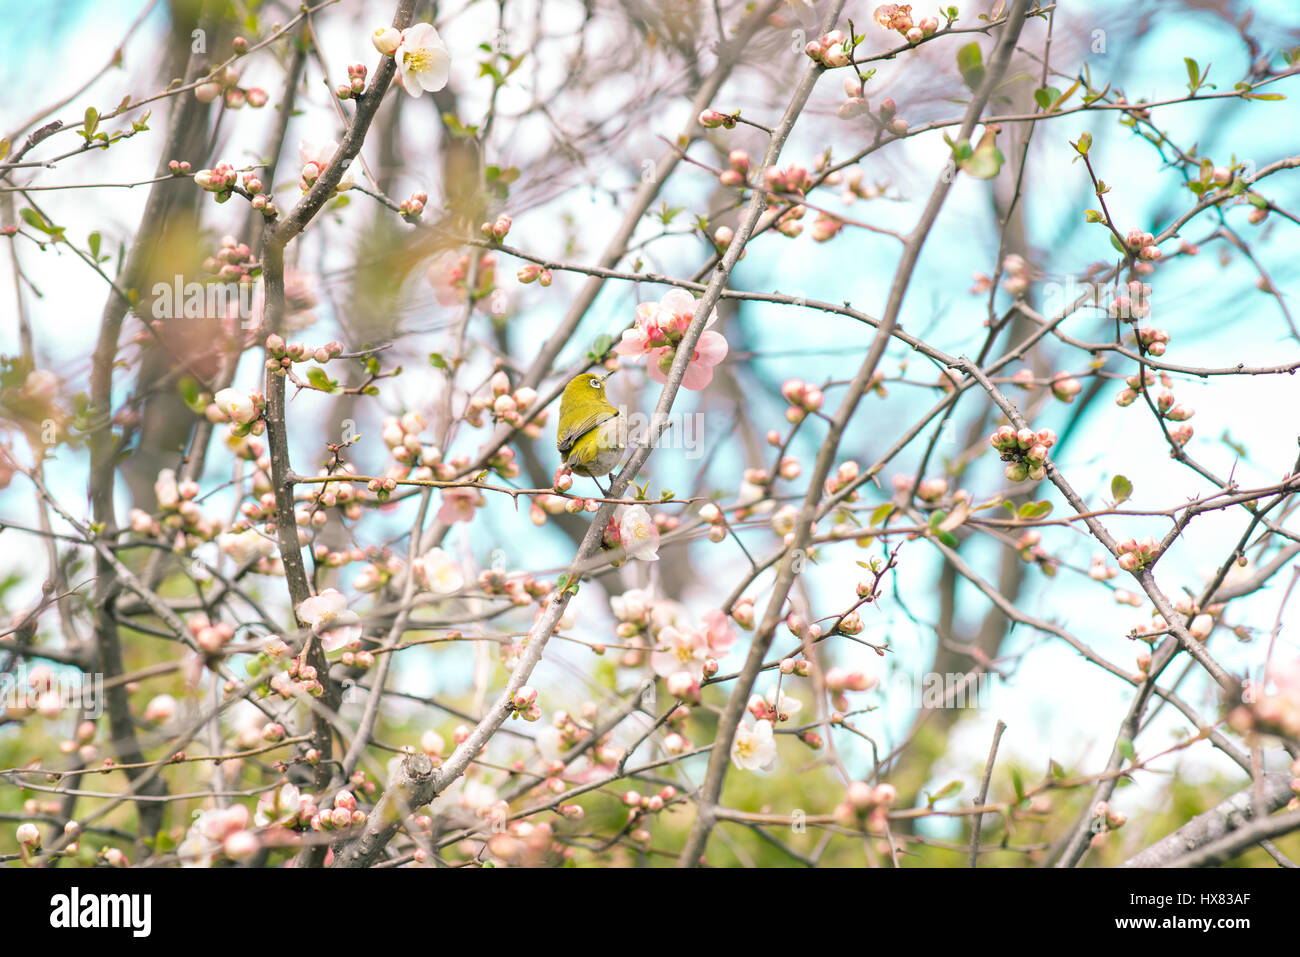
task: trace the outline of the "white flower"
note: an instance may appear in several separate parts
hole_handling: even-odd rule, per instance
[[[179,493],[174,470],[170,469],[165,469],[160,472],[154,487],[157,501],[160,508],[175,508],[179,503]]]
[[[794,531],[800,508],[792,505],[785,505],[776,511],[771,518],[772,527],[778,535],[785,536]]]
[[[620,540],[629,558],[645,561],[658,561],[659,531],[652,521],[649,512],[643,505],[620,506],[615,515],[619,524]]]
[[[303,164],[304,182],[309,165],[315,167],[311,177],[312,184],[328,166],[338,149],[338,144],[332,140],[321,144],[303,141],[299,145],[300,160]],[[350,164],[343,173],[336,187],[336,191],[340,192],[350,189],[356,185],[354,168],[355,164]]]
[[[437,594],[449,594],[459,591],[464,585],[464,577],[458,564],[441,548],[435,547],[413,562],[413,570],[416,580],[423,587]]]
[[[783,690],[779,692],[779,706],[777,702],[778,693],[776,687],[771,687],[765,694],[764,699],[769,707],[777,712],[779,717],[788,718],[799,712],[802,707],[802,702],[786,694]]]
[[[766,720],[759,720],[751,726],[746,718],[746,722],[737,728],[731,748],[731,759],[737,768],[743,770],[770,770],[775,763],[777,752],[771,723]]]
[[[653,602],[653,597],[650,591],[645,589],[631,589],[620,596],[613,596],[610,600],[611,607],[616,618],[621,621],[639,623],[647,621],[649,612]]]
[[[300,810],[301,800],[299,789],[290,783],[286,783],[276,791],[265,792],[259,797],[254,816],[254,823],[259,827],[288,824],[294,819]]]
[[[252,421],[259,415],[256,406],[248,394],[233,388],[219,390],[214,397],[214,402],[221,412],[237,424],[242,425]]]
[[[254,529],[248,529],[238,532],[229,532],[218,535],[217,540],[220,551],[228,556],[241,566],[256,559],[269,558],[276,548],[276,544]]]
[[[358,614],[348,609],[346,597],[332,587],[302,602],[295,608],[298,618],[310,626],[314,634],[322,637],[322,646],[326,652],[334,651],[360,638],[363,631]]]
[[[695,629],[679,629],[669,625],[660,630],[657,637],[657,646],[651,655],[651,666],[655,674],[666,678],[677,672],[687,671],[697,682],[704,678],[704,664],[708,656],[707,642],[701,632]]]
[[[393,54],[402,86],[411,96],[420,97],[424,91],[435,92],[444,88],[448,81],[451,55],[434,27],[428,23],[418,23],[403,31],[400,43]]]

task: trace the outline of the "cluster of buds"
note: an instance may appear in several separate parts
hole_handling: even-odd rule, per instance
[[[536,264],[527,264],[517,272],[517,278],[520,283],[527,284],[538,281],[541,286],[548,287],[552,284],[553,276],[549,269]]]
[[[806,207],[799,203],[782,212],[769,210],[768,216],[775,215],[775,227],[782,235],[792,239],[796,238],[803,232],[803,226],[801,222],[806,213]]]
[[[269,683],[270,690],[286,699],[308,695],[312,697],[320,697],[324,690],[315,667],[307,664],[296,657],[288,657],[286,668],[272,676]],[[263,645],[268,654],[273,650],[279,652],[279,646],[268,643]],[[275,729],[268,725],[269,733],[275,735]],[[263,737],[265,738],[268,731],[264,728]]]
[[[846,460],[837,467],[836,471],[825,480],[824,491],[829,496],[835,495],[845,488],[855,483],[861,474],[860,466],[855,460]],[[857,496],[856,490],[848,496],[845,501],[850,502],[856,500]]]
[[[491,376],[490,385],[493,397],[491,407],[493,417],[498,421],[502,421],[516,428],[523,428],[525,420],[524,412],[532,406],[537,399],[536,389],[524,386],[512,391],[509,378],[504,371],[498,370]]]
[[[391,552],[376,550],[380,554],[367,555],[370,559],[353,580],[352,587],[357,591],[363,593],[374,593],[379,591],[399,573],[403,566],[402,560]]]
[[[1156,399],[1156,405],[1159,412],[1165,419],[1176,422],[1185,422],[1194,416],[1194,410],[1190,407],[1176,401],[1172,391],[1165,389],[1160,392]]]
[[[422,190],[417,190],[406,200],[399,205],[399,215],[409,222],[417,221],[421,216],[428,201],[428,194]]]
[[[512,220],[509,215],[501,214],[491,223],[485,222],[481,224],[480,231],[487,239],[502,243],[508,234],[512,225]]]
[[[231,431],[238,435],[262,435],[265,431],[265,422],[263,418],[266,405],[265,397],[259,392],[248,393],[232,388],[219,390],[213,397],[213,401],[206,406],[205,417],[214,424],[231,423],[234,427]]]
[[[884,129],[897,136],[905,135],[909,127],[908,123],[897,115],[897,103],[891,98],[885,98],[880,104],[875,118]]]
[[[1125,291],[1114,298],[1108,306],[1108,313],[1111,318],[1132,321],[1148,318],[1151,312],[1150,298],[1153,290],[1150,285],[1135,279],[1126,284]]]
[[[805,45],[804,52],[815,62],[829,69],[847,66],[853,61],[854,43],[852,37],[846,37],[841,30],[832,30],[817,40],[810,41]]]
[[[766,188],[769,192],[768,201],[769,205],[778,205],[781,201],[775,193],[792,194],[803,197],[813,184],[812,174],[804,167],[793,162],[784,169],[769,166],[764,175]]]
[[[862,670],[850,670],[838,667],[831,667],[825,674],[826,689],[834,695],[841,695],[847,692],[867,692],[876,686],[878,679],[876,675]]]
[[[334,807],[330,810],[320,811],[310,819],[311,829],[318,831],[328,831],[343,830],[356,826],[365,825],[367,818],[366,813],[358,809],[355,796],[349,790],[341,790],[334,797]]]
[[[358,520],[363,512],[353,483],[347,481],[335,481],[316,485],[308,491],[305,503],[311,511],[338,507],[348,520]],[[331,470],[322,468],[317,471],[317,477],[337,476],[341,473],[348,474],[355,474],[355,466],[348,463]],[[370,548],[356,550],[350,559],[354,561],[375,560],[383,554],[378,549]],[[271,500],[271,512],[274,512],[274,499],[272,495]],[[250,519],[257,519],[261,515],[249,515]]]
[[[366,84],[367,68],[364,64],[359,63],[347,66],[348,82],[337,87],[336,94],[340,100],[348,100],[360,96],[364,93]]]
[[[251,281],[254,271],[260,269],[260,265],[255,259],[249,246],[237,240],[234,236],[227,235],[222,238],[220,247],[216,254],[205,259],[202,264],[203,270],[223,282],[238,282]]]
[[[1136,374],[1125,377],[1126,388],[1116,395],[1116,404],[1121,407],[1126,407],[1135,402],[1143,388],[1149,388],[1157,382],[1156,373],[1150,370],[1144,370],[1141,376]],[[1162,375],[1162,383],[1168,387],[1169,381],[1167,377]]]
[[[855,781],[848,785],[846,799],[835,807],[833,814],[837,824],[848,829],[883,832],[887,824],[888,809],[897,798],[897,789],[891,784],[881,784],[874,787],[865,782]]]
[[[1057,373],[1053,378],[1050,384],[1053,395],[1059,400],[1068,404],[1073,402],[1074,398],[1082,391],[1083,386],[1079,379],[1066,373]]]
[[[187,161],[170,160],[168,164],[168,170],[174,176],[188,176],[191,172],[191,164]]]
[[[1090,842],[1095,848],[1104,843],[1105,835],[1110,831],[1123,827],[1127,820],[1127,816],[1122,812],[1111,809],[1108,802],[1102,801],[1097,803],[1092,812],[1091,830],[1093,835]]]
[[[1003,289],[1012,296],[1018,298],[1024,295],[1028,291],[1031,281],[1029,265],[1023,257],[1015,253],[1010,253],[1003,258],[1003,269],[1006,275],[1001,284]]]
[[[537,690],[527,685],[523,685],[515,692],[511,699],[511,704],[513,709],[512,718],[522,718],[526,721],[533,722],[541,719],[541,710],[537,703],[538,695]]]
[[[1151,565],[1159,553],[1159,543],[1153,536],[1147,536],[1137,540],[1130,538],[1117,544],[1118,562],[1119,566],[1122,570],[1132,572]]]
[[[1094,580],[1104,582],[1114,578],[1119,572],[1107,563],[1107,556],[1101,553],[1097,553],[1092,556],[1091,565],[1088,574]]]
[[[554,583],[546,579],[537,579],[527,572],[508,574],[504,569],[494,568],[481,571],[478,578],[478,584],[484,593],[491,596],[500,596],[508,598],[512,604],[521,607],[546,598],[554,590]]]
[[[1161,251],[1155,244],[1155,238],[1153,234],[1136,229],[1132,229],[1125,235],[1125,245],[1141,262],[1154,262],[1162,257]]]
[[[707,534],[709,541],[716,543],[722,542],[726,537],[726,525],[722,510],[716,503],[709,502],[700,507],[699,514],[699,519],[709,526]]]
[[[1056,433],[1050,429],[1031,430],[1027,428],[1017,430],[1007,424],[998,428],[989,438],[990,443],[1000,454],[1001,460],[1008,463],[1004,473],[1010,481],[1017,482],[1027,480],[1040,481],[1045,478],[1049,450],[1056,443]]]
[[[732,114],[725,114],[712,109],[706,109],[700,113],[697,119],[700,126],[706,129],[724,128],[729,130],[735,128],[739,116],[739,112]]]
[[[267,355],[266,366],[267,370],[288,369],[295,363],[313,361],[323,364],[342,355],[345,349],[341,342],[333,341],[314,347],[301,342],[287,343],[279,334],[271,334],[267,339],[265,345]]]
[[[1243,700],[1228,713],[1227,724],[1239,734],[1263,733],[1283,736],[1292,740],[1300,739],[1300,660],[1293,659],[1288,663],[1270,665],[1263,682],[1248,682],[1243,689]],[[1292,773],[1300,779],[1300,759],[1292,764]],[[1300,796],[1300,781],[1291,781],[1292,790]]]
[[[630,790],[623,795],[622,800],[624,805],[629,808],[628,823],[641,819],[646,813],[655,813],[661,811],[678,797],[678,791],[673,785],[667,785],[654,795],[645,796],[634,790]]]
[[[792,378],[785,381],[782,386],[782,395],[790,406],[786,411],[786,419],[793,424],[799,423],[810,413],[818,411],[824,403],[824,395],[820,389],[796,378]]]
[[[859,198],[868,200],[880,197],[884,192],[884,187],[878,184],[869,184],[865,182],[862,170],[855,166],[847,170],[843,175],[842,183],[843,187],[840,197],[845,204],[852,204]]]
[[[234,188],[238,184],[239,176],[232,164],[226,161],[220,161],[212,169],[202,169],[193,174],[194,182],[202,189],[216,194],[215,198],[218,203],[225,203],[230,197]]]
[[[729,167],[719,175],[719,181],[722,186],[729,187],[740,187],[746,185],[750,167],[750,159],[748,153],[742,149],[733,149],[728,156]]]
[[[177,481],[174,470],[165,469],[160,472],[154,487],[160,516],[157,522],[140,509],[132,509],[129,518],[132,531],[144,535],[175,534],[175,548],[194,549],[200,542],[211,540],[219,530],[218,524],[204,516],[194,500],[199,494],[199,485],[191,480]]]
[[[870,103],[864,95],[863,84],[858,78],[851,76],[845,78],[843,86],[846,98],[837,109],[837,117],[846,120],[851,120],[870,113]],[[837,181],[839,174],[833,174]],[[832,180],[828,178],[828,184]]]
[[[208,80],[197,85],[194,89],[195,98],[204,103],[211,103],[223,97],[227,109],[240,109],[246,104],[254,108],[261,108],[268,102],[267,92],[259,87],[242,88],[238,85],[239,73],[232,68],[226,67]]]
[[[212,622],[207,615],[199,613],[189,617],[186,622],[188,629],[201,650],[210,657],[218,656],[234,637],[235,631],[233,626],[225,622]]]
[[[1135,337],[1143,352],[1150,355],[1158,357],[1163,355],[1171,338],[1170,334],[1166,331],[1150,327],[1144,327],[1136,330]]]
[[[817,242],[824,242],[828,241],[840,232],[844,225],[843,221],[826,212],[819,212],[811,231],[812,238]]]

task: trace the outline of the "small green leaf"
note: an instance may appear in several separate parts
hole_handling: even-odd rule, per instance
[[[1116,506],[1129,499],[1133,491],[1132,483],[1124,475],[1117,475],[1112,479],[1111,488],[1111,492]]]
[[[101,246],[101,236],[99,232],[92,232],[88,238],[88,246],[92,257],[96,262],[100,262],[99,254]]]
[[[963,786],[961,782],[957,780],[953,780],[944,786],[941,790],[930,796],[929,801],[931,805],[936,802],[960,793]]]
[[[1131,762],[1135,761],[1135,751],[1132,741],[1128,739],[1121,739],[1118,743],[1118,749],[1124,758]]]
[[[429,361],[431,366],[441,369],[445,369],[448,367],[445,359],[437,352],[429,354]]]
[[[1200,84],[1200,74],[1199,67],[1196,61],[1190,58],[1184,58],[1185,63],[1189,80],[1189,90],[1194,93]]]
[[[884,503],[874,509],[869,518],[869,525],[874,527],[879,526],[890,516],[894,509],[893,503]]]
[[[960,543],[956,536],[952,533],[947,531],[941,531],[937,536],[938,541],[950,548],[954,549],[959,547]]]
[[[1085,131],[1080,136],[1075,146],[1076,151],[1081,155],[1087,155],[1090,149],[1092,142],[1092,137],[1090,133]]]
[[[959,49],[957,56],[957,63],[959,71],[967,87],[974,92],[984,80],[985,72],[982,62],[982,54],[978,43],[972,42]]]
[[[1104,217],[1098,210],[1088,209],[1085,212],[1085,221],[1088,223],[1098,223],[1104,221]]]
[[[1044,517],[1051,513],[1053,507],[1051,503],[1045,500],[1043,501],[1026,503],[1020,506],[1018,513],[1018,517],[1024,519],[1035,519]]]
[[[1013,785],[1016,793],[1017,803],[1023,801],[1025,796],[1023,779],[1018,769],[1013,766],[1011,770]]]

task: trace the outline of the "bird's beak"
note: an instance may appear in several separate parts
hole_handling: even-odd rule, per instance
[[[602,384],[606,382],[614,373],[618,371],[617,369],[609,371],[603,376],[599,377]]]

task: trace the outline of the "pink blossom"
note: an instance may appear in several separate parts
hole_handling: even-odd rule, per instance
[[[459,522],[468,522],[472,520],[476,508],[483,503],[482,495],[475,489],[469,488],[449,488],[442,491],[442,503],[436,519],[447,526]]]
[[[658,303],[642,303],[638,306],[635,326],[623,332],[615,352],[634,360],[649,354],[648,372],[655,382],[665,383],[679,344],[694,318],[697,300],[684,290],[673,289]],[[682,382],[685,388],[696,391],[706,388],[712,380],[714,367],[727,355],[728,345],[723,335],[706,329],[717,319],[716,309],[709,314],[705,329],[696,345]]]

